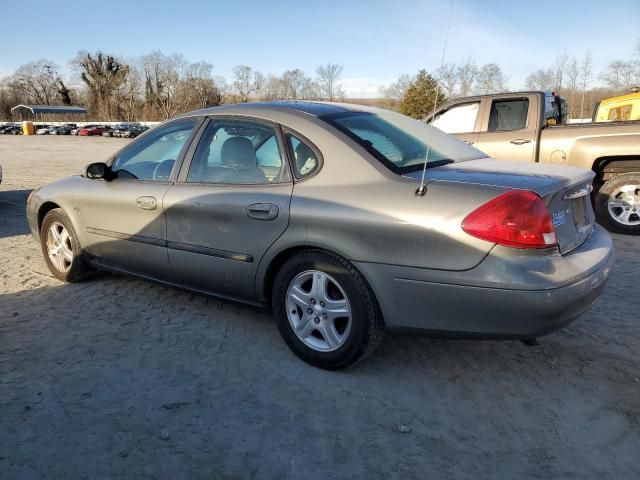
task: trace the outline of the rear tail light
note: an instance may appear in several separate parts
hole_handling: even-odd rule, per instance
[[[557,239],[551,217],[542,199],[536,194],[530,191],[514,190],[505,193],[484,204],[469,214],[462,222],[462,229],[467,233],[475,237],[501,245],[518,248],[547,248],[557,245]]]

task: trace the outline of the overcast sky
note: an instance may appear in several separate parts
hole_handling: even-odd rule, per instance
[[[228,76],[235,65],[246,64],[265,73],[278,73],[291,68],[299,68],[312,76],[317,65],[329,62],[344,65],[343,86],[350,97],[376,96],[381,85],[390,83],[403,73],[413,74],[422,68],[432,71],[439,67],[449,10],[449,1],[405,0],[197,1],[155,1],[76,2],[62,1],[3,2],[0,8],[0,77],[10,74],[20,64],[44,58],[55,62],[69,73],[68,62],[79,50],[100,50],[126,58],[136,57],[156,49],[169,53],[181,53],[190,61],[212,62],[216,74]],[[499,64],[508,77],[510,89],[521,88],[528,73],[551,65],[561,51],[582,56],[590,48],[594,61],[594,69],[597,73],[612,59],[628,59],[640,38],[640,0],[593,1],[490,1],[454,0],[453,15],[446,56],[446,62],[458,62],[469,56],[479,64],[493,62]]]

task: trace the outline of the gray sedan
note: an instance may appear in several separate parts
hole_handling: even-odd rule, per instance
[[[316,366],[333,369],[345,367],[367,356],[380,343],[385,329],[426,331],[440,335],[532,339],[562,327],[588,309],[602,293],[612,261],[612,242],[608,233],[595,224],[589,195],[593,173],[578,168],[498,161],[432,127],[393,112],[361,106],[308,102],[272,102],[223,106],[184,114],[148,131],[103,163],[89,164],[83,173],[36,189],[28,198],[27,219],[52,274],[62,281],[79,281],[99,269],[134,275],[202,293],[272,308],[284,341],[300,358]]]

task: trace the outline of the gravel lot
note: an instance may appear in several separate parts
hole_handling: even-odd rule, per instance
[[[362,364],[345,372],[331,373],[309,367],[288,352],[267,312],[182,292],[141,281],[106,274],[82,284],[65,285],[55,280],[47,270],[36,242],[29,236],[24,214],[25,198],[34,186],[80,171],[84,164],[103,159],[127,141],[109,138],[0,136],[0,163],[5,173],[0,189],[0,479],[206,478],[211,479],[272,478],[609,478],[640,478],[640,237],[615,236],[617,262],[603,299],[587,314],[561,332],[543,338],[539,347],[528,347],[519,342],[437,340],[424,337],[387,337],[377,352]]]

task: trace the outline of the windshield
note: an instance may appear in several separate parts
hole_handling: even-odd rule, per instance
[[[448,163],[480,158],[487,156],[456,138],[422,122],[394,112],[376,111],[376,113],[366,112],[351,112],[329,115],[322,118],[358,142],[374,156],[393,171],[402,174],[423,168],[427,151],[428,141],[430,146],[427,167],[433,167]]]

